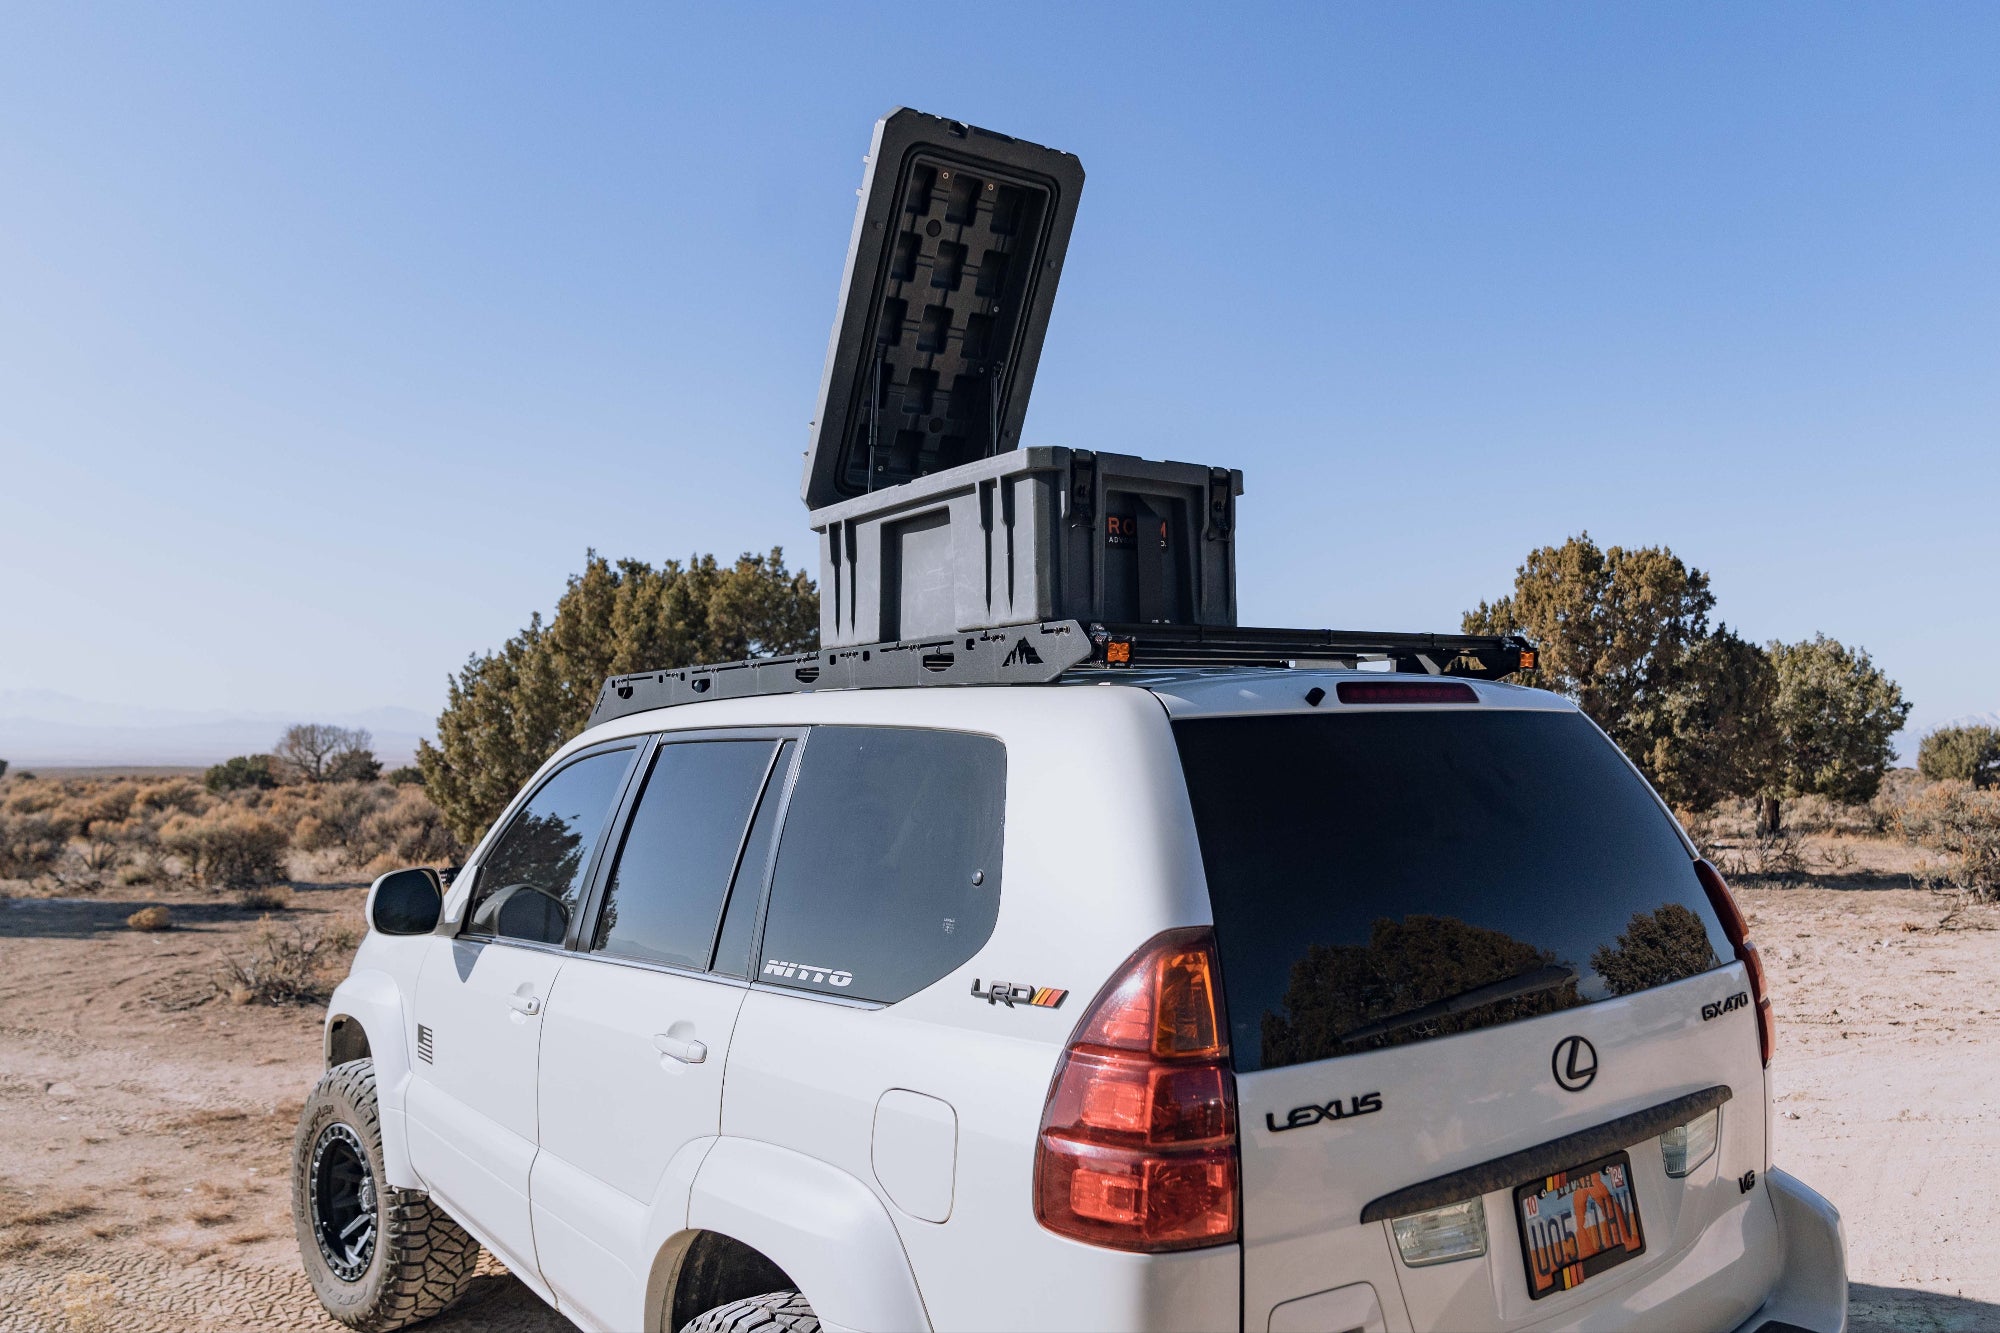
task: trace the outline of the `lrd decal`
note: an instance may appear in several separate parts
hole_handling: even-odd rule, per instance
[[[999,1004],[1011,1008],[1018,1004],[1055,1009],[1060,1007],[1068,993],[1066,989],[1034,986],[998,981],[982,988],[982,981],[976,977],[972,982],[971,994],[974,998],[983,999],[991,1005]]]
[[[1328,1121],[1335,1121],[1378,1112],[1384,1108],[1380,1091],[1351,1096],[1344,1105],[1338,1097],[1325,1104],[1309,1104],[1291,1109],[1288,1113],[1284,1124],[1277,1123],[1273,1114],[1266,1112],[1267,1129],[1273,1132],[1282,1132]]]

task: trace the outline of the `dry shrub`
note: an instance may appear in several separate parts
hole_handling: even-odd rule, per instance
[[[1884,826],[1880,814],[1870,805],[1845,804],[1820,795],[1808,795],[1786,800],[1783,805],[1783,823],[1786,832],[1801,834],[1830,834],[1852,836],[1869,836],[1881,833]]]
[[[119,867],[115,875],[115,882],[122,886],[132,886],[148,884],[159,878],[159,871],[156,863],[150,857],[133,861]]]
[[[306,851],[335,851],[352,864],[368,859],[362,844],[363,830],[368,818],[391,799],[389,785],[376,783],[329,783],[318,785],[292,800],[301,808],[293,834],[295,845]]]
[[[378,872],[402,866],[449,863],[459,858],[462,851],[444,816],[420,787],[406,785],[397,789],[392,802],[368,816],[361,829],[361,844],[374,854],[368,869]]]
[[[1905,802],[1896,812],[1897,828],[1908,841],[1949,858],[1945,865],[1922,877],[1931,887],[1959,890],[1982,900],[2000,899],[2000,792],[1976,790],[1967,782],[1943,781],[1932,784]]]
[[[17,780],[6,784],[0,799],[0,813],[15,814],[29,814],[50,811],[62,803],[65,793],[63,784],[38,780],[28,781]]]
[[[123,780],[96,781],[82,780],[72,784],[62,784],[66,790],[63,806],[85,827],[95,824],[116,825],[131,817],[138,790],[138,784]]]
[[[0,814],[0,879],[32,880],[55,872],[63,857],[69,839],[75,830],[74,823],[52,809]]]
[[[1805,846],[1794,832],[1782,832],[1776,835],[1753,837],[1738,851],[1722,854],[1717,866],[1729,880],[1780,887],[1792,887],[1802,882],[1809,874]]]
[[[201,814],[210,809],[213,803],[198,783],[189,778],[174,778],[140,785],[134,795],[134,806],[140,810],[162,813],[178,812],[188,814]]]
[[[256,889],[285,879],[284,855],[290,840],[285,830],[268,820],[245,811],[223,807],[198,817],[176,815],[160,829],[161,846],[184,860],[192,874],[207,886],[238,890]]]
[[[88,827],[79,855],[80,862],[87,871],[99,876],[116,870],[123,865],[129,855],[121,823],[99,822]]]
[[[249,910],[264,911],[288,910],[292,904],[289,890],[280,884],[249,889],[241,893],[238,898],[239,905]]]
[[[217,990],[235,1003],[249,1003],[314,1005],[323,1002],[348,963],[358,938],[352,930],[340,926],[318,929],[295,923],[279,923],[264,917],[248,952],[223,959],[223,969],[217,980]]]
[[[51,1283],[41,1286],[30,1308],[45,1318],[60,1321],[54,1325],[71,1333],[95,1333],[108,1327],[116,1314],[119,1300],[113,1278],[107,1274],[91,1272],[71,1272],[65,1276],[60,1284]]]
[[[170,911],[165,905],[153,905],[137,910],[126,918],[126,925],[133,930],[143,932],[155,932],[169,929],[172,924]]]
[[[460,850],[441,813],[420,787],[375,783],[329,783],[274,792],[267,809],[272,818],[292,825],[294,846],[303,851],[331,851],[346,865],[392,868],[413,864],[448,863],[456,858]]]

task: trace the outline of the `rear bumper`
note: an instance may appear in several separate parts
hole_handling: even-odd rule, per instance
[[[1848,1288],[1844,1231],[1838,1211],[1824,1198],[1787,1173],[1773,1167],[1763,1179],[1776,1216],[1782,1247],[1782,1268],[1767,1300],[1733,1333],[1759,1333],[1770,1325],[1769,1332],[1846,1333]]]

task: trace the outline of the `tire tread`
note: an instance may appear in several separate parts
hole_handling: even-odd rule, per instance
[[[684,1324],[679,1333],[820,1333],[821,1323],[802,1293],[795,1290],[784,1290],[738,1300],[709,1310]]]
[[[375,1299],[362,1309],[326,1309],[333,1318],[360,1333],[390,1333],[439,1314],[461,1297],[474,1276],[480,1245],[424,1193],[385,1185],[378,1186],[378,1258],[384,1273]],[[311,1146],[305,1133],[315,1108],[331,1101],[350,1109],[357,1129],[380,1157],[381,1134],[373,1062],[363,1058],[333,1067],[324,1074],[307,1099],[294,1149],[294,1212],[299,1221],[301,1248],[310,1273],[318,1258],[305,1215],[307,1206],[303,1164]]]

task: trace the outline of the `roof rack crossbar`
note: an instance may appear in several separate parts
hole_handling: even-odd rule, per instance
[[[1519,635],[1479,636],[1151,624],[1101,624],[1062,619],[893,642],[831,648],[808,653],[616,676],[605,682],[589,720],[590,726],[634,713],[703,701],[830,689],[863,689],[934,685],[1034,684],[1051,682],[1068,671],[1237,666],[1285,667],[1323,665],[1351,667],[1366,661],[1386,661],[1398,672],[1494,679],[1534,666],[1535,649]]]

